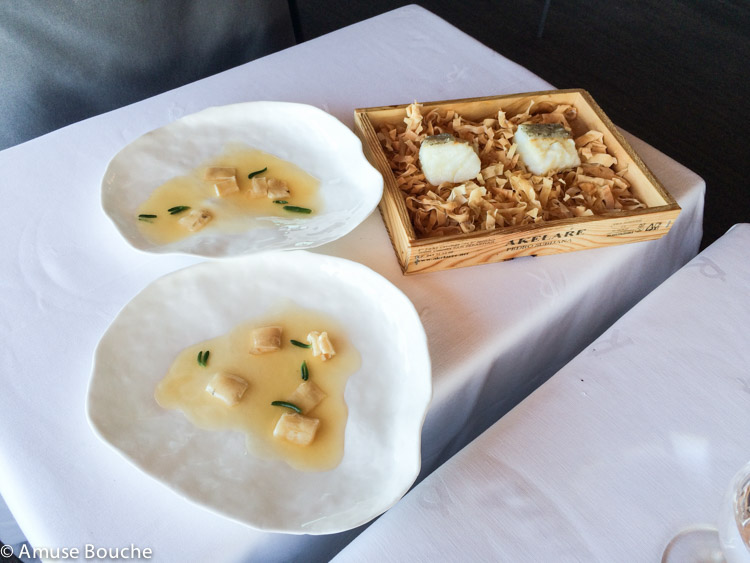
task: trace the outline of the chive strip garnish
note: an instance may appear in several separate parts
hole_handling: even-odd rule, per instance
[[[254,176],[258,175],[267,171],[267,167],[264,167],[263,169],[252,172],[249,174],[248,175],[248,179],[252,179]]]
[[[273,406],[277,406],[284,407],[294,410],[296,413],[301,414],[302,412],[301,408],[297,406],[292,403],[285,401],[274,401],[270,404]]]
[[[309,371],[307,366],[306,361],[303,361],[301,365],[301,378],[305,381],[307,381],[309,377]]]
[[[197,358],[198,364],[204,367],[206,367],[208,359],[210,353],[209,349],[205,351],[200,351]]]
[[[274,200],[273,203],[278,204],[286,204],[289,202],[285,200]]]
[[[137,217],[147,219],[155,218],[158,216],[154,214],[141,214]]]
[[[312,210],[308,208],[301,207],[289,205],[286,205],[282,208],[284,209],[291,212],[309,214],[313,211]]]
[[[188,206],[176,206],[169,209],[168,208],[168,212],[172,215],[178,214],[186,210],[190,209],[190,207]]]
[[[308,349],[311,348],[311,344],[304,343],[293,339],[289,341],[295,346]]]

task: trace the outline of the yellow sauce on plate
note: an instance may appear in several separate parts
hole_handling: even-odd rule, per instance
[[[344,391],[348,378],[359,369],[361,361],[359,354],[347,339],[345,330],[336,322],[322,313],[287,305],[261,319],[240,325],[225,335],[192,345],[179,353],[164,379],[156,386],[155,399],[163,408],[180,410],[198,427],[211,430],[237,430],[246,433],[247,452],[264,459],[282,459],[297,470],[322,471],[332,469],[340,463],[344,450],[344,434],[348,412],[344,399]],[[318,418],[320,422],[315,439],[307,446],[299,446],[272,435],[281,414],[292,411],[286,408],[271,405],[272,401],[286,400],[302,382],[301,365],[304,360],[307,365],[310,379],[328,395],[307,416]],[[222,371],[241,377],[249,383],[240,401],[231,407],[205,390],[214,374]],[[249,352],[252,345],[251,334],[253,329],[273,325],[283,326],[281,350],[255,356]],[[337,354],[326,361],[313,357],[312,350],[291,345],[290,339],[305,342],[307,334],[314,330],[327,331]],[[211,351],[205,367],[197,363],[198,353],[206,350]]]
[[[322,200],[319,194],[319,181],[294,164],[257,149],[234,147],[222,155],[192,170],[189,174],[171,179],[158,187],[144,203],[139,206],[134,217],[143,236],[155,244],[167,244],[194,234],[178,222],[188,211],[172,215],[167,210],[179,206],[186,206],[194,209],[207,209],[213,218],[201,231],[211,230],[229,233],[237,233],[252,228],[257,217],[283,217],[295,219],[309,217],[322,209]],[[284,204],[275,203],[269,198],[251,198],[247,195],[252,181],[247,175],[264,168],[268,169],[257,177],[275,178],[287,182],[291,195],[283,199],[290,205],[311,209],[312,214],[301,214],[284,210]],[[231,167],[237,170],[236,176],[240,191],[221,197],[216,194],[213,181],[204,179],[205,171],[211,167]],[[139,221],[139,215],[156,215],[157,217]]]

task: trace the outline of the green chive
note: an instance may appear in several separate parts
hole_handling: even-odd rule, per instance
[[[306,381],[308,380],[309,376],[309,371],[307,366],[306,361],[303,361],[301,365],[301,378]]]
[[[311,344],[307,344],[293,339],[289,341],[295,346],[308,349],[311,348]]]
[[[289,202],[285,200],[274,200],[273,203],[278,204],[286,204]]]
[[[158,216],[154,214],[141,214],[137,217],[147,219],[155,218]]]
[[[284,209],[291,212],[309,214],[313,211],[312,210],[308,208],[301,207],[289,205],[286,205],[282,208]]]
[[[186,210],[190,209],[190,207],[188,206],[176,206],[169,209],[168,208],[168,212],[172,215],[178,214]]]
[[[248,175],[248,179],[252,179],[254,176],[258,175],[267,171],[267,167],[264,167],[263,169],[252,172]]]
[[[205,351],[201,351],[199,352],[197,360],[199,365],[206,367],[210,352],[211,351],[207,350]]]
[[[273,401],[270,405],[275,406],[285,407],[293,410],[299,414],[303,413],[302,412],[301,408],[297,406],[292,403],[285,401]]]

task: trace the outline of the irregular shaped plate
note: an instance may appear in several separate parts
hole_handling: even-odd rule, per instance
[[[330,114],[309,105],[284,102],[248,102],[211,108],[184,117],[140,137],[121,150],[110,162],[102,182],[102,207],[127,241],[137,249],[157,253],[183,253],[209,257],[227,257],[269,250],[283,250],[315,247],[337,239],[351,231],[373,211],[382,196],[383,178],[364,157],[361,142],[352,131]],[[141,233],[135,220],[137,209],[159,185],[173,178],[184,175],[206,162],[224,153],[231,145],[243,145],[263,151],[295,164],[319,180],[324,209],[312,216],[283,218],[249,219],[248,229],[240,233],[228,234],[209,228],[176,242],[160,245],[149,241]]]
[[[196,503],[258,529],[299,534],[335,533],[363,524],[387,510],[407,491],[419,473],[421,429],[431,395],[431,371],[425,332],[412,303],[388,281],[364,266],[347,260],[300,251],[261,254],[192,266],[156,280],[124,307],[103,336],[96,351],[87,404],[89,420],[96,433],[140,469]],[[350,377],[344,394],[349,413],[345,434],[345,452],[341,464],[333,470],[315,473],[294,470],[283,461],[265,461],[246,454],[243,433],[201,430],[190,423],[181,412],[163,410],[153,399],[154,390],[177,354],[188,345],[226,333],[239,324],[262,316],[277,302],[287,299],[306,309],[321,310],[346,328],[348,337],[361,356],[361,369]]]

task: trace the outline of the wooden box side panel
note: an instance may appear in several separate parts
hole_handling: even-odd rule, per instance
[[[379,204],[379,208],[393,245],[402,267],[409,262],[411,253],[411,243],[416,238],[413,227],[406,208],[405,202],[371,122],[367,114],[359,111],[355,113],[355,130],[362,141],[365,155],[381,174],[384,180],[384,194]]]
[[[481,235],[437,243],[425,241],[413,247],[411,260],[401,265],[406,274],[422,273],[503,261],[517,257],[546,255],[658,239],[669,231],[680,210],[666,206],[656,210],[639,210],[617,217],[598,218],[582,220],[578,218],[538,224],[524,231],[509,232],[502,230],[487,232]]]
[[[543,100],[558,101],[572,104],[578,100],[580,90],[557,90],[507,95],[425,102],[420,102],[424,114],[434,108],[451,109],[470,120],[479,120],[492,115],[502,109],[508,117],[527,110],[533,99],[539,101]],[[405,110],[410,104],[377,107],[355,110],[359,112],[366,112],[370,118],[374,126],[379,127],[384,124],[394,125],[401,122],[405,116]]]
[[[425,114],[433,108],[451,109],[465,118],[472,120],[480,120],[493,115],[502,109],[509,118],[527,110],[532,102],[549,101],[574,105],[578,105],[582,99],[580,94],[582,90],[575,89],[537,92],[456,100],[435,101],[420,103]],[[360,109],[356,112],[366,112],[374,126],[379,127],[385,124],[394,125],[402,122],[405,115],[405,111],[409,104]]]

